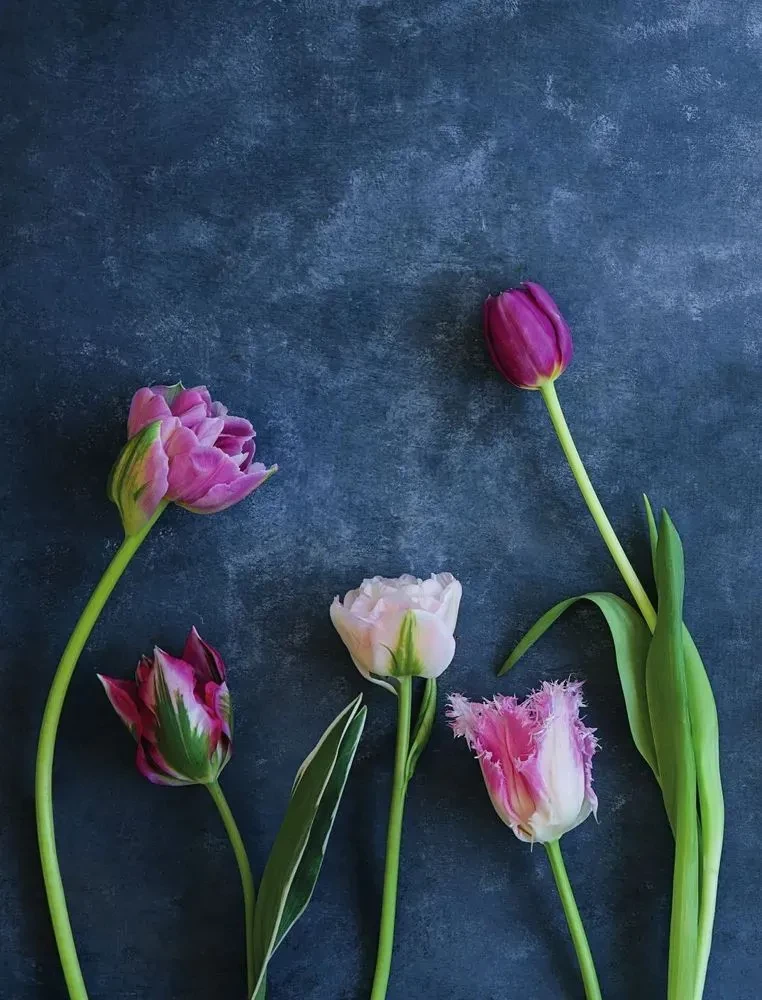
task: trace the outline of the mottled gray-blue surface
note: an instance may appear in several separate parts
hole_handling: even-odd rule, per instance
[[[507,679],[493,676],[502,656],[541,611],[568,594],[623,587],[578,496],[537,395],[513,390],[488,365],[479,333],[482,297],[528,275],[549,286],[573,326],[577,358],[558,386],[582,453],[639,571],[649,573],[640,491],[669,506],[687,545],[687,616],[712,675],[721,719],[729,825],[707,998],[749,1000],[762,994],[762,894],[758,858],[760,783],[759,465],[762,262],[760,172],[762,3],[692,0],[566,3],[561,0],[159,0],[16,0],[3,4],[2,33],[3,556],[1,716],[5,761],[0,829],[0,994],[14,1000],[64,997],[36,856],[32,802],[34,748],[46,689],[70,628],[121,536],[116,512],[103,495],[107,472],[122,443],[130,394],[144,382],[204,383],[257,426],[261,460],[281,464],[279,475],[238,508],[207,519],[171,508],[133,562],[84,652],[64,714],[54,779],[61,862],[91,1000],[243,998],[241,901],[233,859],[211,801],[202,789],[155,789],[133,769],[134,749],[95,682],[96,669],[125,677],[154,642],[176,651],[193,623],[227,658],[237,713],[237,751],[223,782],[260,870],[300,761],[334,713],[364,689],[370,720],[313,903],[272,963],[271,1000],[354,1000],[368,995],[373,963],[394,728],[393,700],[357,675],[327,618],[330,599],[372,573],[453,571],[464,584],[456,657],[442,685],[474,696],[530,690],[542,677],[582,676],[602,746],[596,768],[600,815],[565,838],[566,854],[607,999],[648,1000],[664,995],[672,846],[658,792],[629,738],[609,637],[593,609],[572,611]],[[391,999],[449,1000],[582,997],[581,987],[544,853],[519,844],[492,812],[475,764],[441,716],[410,791]]]

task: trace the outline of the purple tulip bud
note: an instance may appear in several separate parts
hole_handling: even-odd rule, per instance
[[[570,331],[555,302],[543,287],[533,282],[525,282],[518,288],[505,291],[496,296],[488,296],[483,307],[484,335],[492,361],[505,378],[519,388],[536,389],[561,375],[573,358],[573,346]]]
[[[248,496],[278,468],[253,462],[255,431],[248,420],[229,415],[226,406],[212,400],[205,386],[186,389],[179,383],[173,386],[144,387],[137,391],[131,403],[128,420],[128,442],[114,467],[109,481],[109,495],[119,507],[126,533],[134,534],[145,525],[162,501],[173,501],[195,513],[213,513],[229,507]]]
[[[224,664],[218,652],[204,641],[193,627],[187,638],[182,658],[174,657],[155,647],[153,658],[142,657],[137,668],[135,682],[98,675],[112,705],[137,742],[137,768],[150,782],[166,785],[207,784],[215,781],[230,758],[232,750],[232,711]]]

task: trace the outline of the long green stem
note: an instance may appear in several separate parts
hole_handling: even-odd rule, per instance
[[[543,385],[540,390],[550,415],[551,420],[568,463],[585,501],[605,543],[651,631],[653,631],[656,621],[656,611],[623,548],[606,514],[588,475],[573,439],[559,402],[554,383],[549,382]]]
[[[719,763],[719,749],[717,715],[713,694],[700,656],[690,635],[686,630],[685,650],[689,705],[693,733],[701,823],[700,844],[701,863],[696,986],[693,995],[694,1000],[701,1000],[703,992],[711,947],[715,913],[720,860],[724,833],[724,806]],[[621,574],[651,631],[656,624],[656,611],[620,543],[594,489],[574,442],[558,399],[554,383],[550,382],[541,387],[541,392],[563,451],[589,510]]]
[[[376,966],[370,1000],[385,1000],[389,980],[393,947],[402,826],[407,783],[407,766],[410,738],[412,692],[412,677],[400,677],[399,682],[398,713],[398,725],[392,793],[388,825],[385,869],[381,917]]]
[[[253,877],[247,853],[240,832],[221,788],[217,782],[212,782],[206,786],[218,809],[231,844],[239,868],[243,892],[245,918],[246,960],[248,995],[252,996],[256,982],[253,945],[253,924],[256,895]],[[264,983],[257,995],[257,1000],[264,996]]]
[[[545,844],[551,867],[559,893],[577,957],[587,1000],[601,1000],[601,993],[593,959],[562,856],[560,846],[560,841],[556,840]]]
[[[52,779],[56,736],[66,694],[79,657],[106,602],[129,562],[166,506],[163,502],[141,532],[125,538],[104,573],[87,603],[64,650],[49,691],[40,731],[35,774],[35,800],[39,849],[50,914],[65,980],[71,1000],[87,1000],[87,992],[78,959],[66,903],[56,850],[52,796]]]

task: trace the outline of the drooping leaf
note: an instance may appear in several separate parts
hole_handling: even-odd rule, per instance
[[[359,696],[344,709],[330,725],[297,772],[288,807],[264,871],[256,904],[253,935],[257,980],[252,997],[259,996],[271,956],[308,904],[319,874],[331,830],[364,726],[366,713]]]
[[[435,678],[427,678],[414,732],[407,760],[407,781],[409,782],[413,775],[419,759],[430,738],[436,711],[437,683]]]
[[[682,545],[672,522],[664,511],[661,521],[656,552],[656,581],[659,600],[657,620],[646,663],[646,687],[653,734],[665,807],[675,836],[675,856],[668,984],[668,1000],[682,1000],[693,995],[696,977],[699,862],[696,773],[685,666],[683,613],[684,571]]]
[[[658,769],[649,715],[645,681],[646,659],[651,638],[650,632],[641,615],[625,601],[612,593],[591,592],[560,602],[543,615],[525,634],[498,672],[500,676],[510,669],[565,611],[578,601],[587,600],[595,604],[605,617],[614,643],[616,660],[630,728],[635,745],[658,779]]]

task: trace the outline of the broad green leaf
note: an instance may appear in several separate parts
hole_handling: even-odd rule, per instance
[[[275,950],[307,906],[317,880],[332,827],[365,722],[366,711],[359,696],[333,721],[297,772],[290,801],[264,871],[255,910],[253,934],[257,980],[253,994],[256,998],[264,981],[268,962]]]
[[[645,681],[646,659],[651,638],[649,630],[640,614],[625,601],[611,593],[591,592],[560,602],[543,615],[526,633],[500,669],[499,676],[508,671],[566,610],[578,601],[587,600],[595,604],[605,617],[614,643],[616,660],[630,728],[635,745],[658,779],[658,770],[649,715]]]
[[[699,861],[696,774],[685,667],[683,612],[684,572],[682,544],[666,511],[662,516],[656,552],[656,581],[659,600],[657,620],[646,664],[646,687],[663,797],[676,842],[675,851],[668,987],[668,1000],[684,1000],[694,994],[696,971]]]
[[[724,834],[724,802],[720,770],[718,718],[714,695],[702,660],[694,641],[687,628],[683,625],[683,644],[688,703],[697,776],[700,822],[699,836],[701,859],[698,972],[694,998],[701,1000],[711,945],[720,861]],[[654,564],[658,540],[656,525],[648,498],[644,497]]]
[[[427,678],[407,761],[407,781],[409,782],[413,775],[419,759],[430,738],[436,711],[437,687],[436,678]]]

